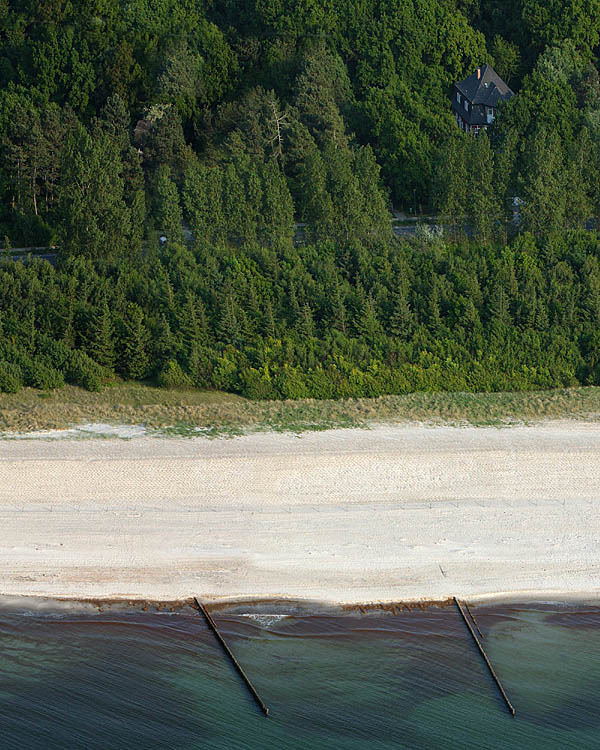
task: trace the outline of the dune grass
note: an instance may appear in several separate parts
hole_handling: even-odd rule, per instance
[[[303,400],[295,401],[251,401],[232,394],[184,389],[168,390],[137,382],[117,382],[100,393],[92,393],[71,385],[49,393],[26,388],[17,394],[0,394],[0,432],[26,432],[60,428],[93,422],[146,425],[149,430],[178,435],[202,434],[206,435],[233,434],[266,429],[297,432],[338,427],[366,426],[379,422],[422,422],[436,424],[506,425],[552,419],[592,420],[600,417],[600,387],[586,387],[538,392],[512,393],[417,393],[404,395],[334,401]]]

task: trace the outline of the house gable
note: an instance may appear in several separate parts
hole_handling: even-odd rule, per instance
[[[459,125],[464,130],[478,132],[481,127],[485,128],[494,121],[498,104],[511,98],[514,94],[493,69],[488,65],[484,65],[464,80],[455,84],[452,99],[452,107]]]

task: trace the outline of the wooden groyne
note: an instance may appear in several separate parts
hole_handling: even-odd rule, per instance
[[[481,631],[477,621],[468,603],[468,602],[465,601],[464,603],[469,614],[475,626],[476,627],[480,637],[483,639],[483,635]]]
[[[269,709],[262,700],[248,677],[232,652],[225,641],[212,617],[202,603],[201,604],[195,596],[194,601],[197,608],[203,615],[207,623],[219,642],[225,652],[229,657],[248,688],[253,697],[267,718],[269,715]]]
[[[454,597],[454,601],[468,629],[480,652],[503,698],[509,710],[514,717],[516,712],[516,711],[509,699],[485,652],[481,643],[479,640],[460,603],[456,597]]]

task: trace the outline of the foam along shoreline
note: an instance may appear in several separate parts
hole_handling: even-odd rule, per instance
[[[454,595],[468,599],[593,600],[600,595],[598,545],[600,538],[600,423],[550,422],[539,425],[504,428],[389,426],[303,434],[260,433],[228,440],[157,439],[51,440],[5,441],[0,450],[0,595],[79,600],[184,600],[194,594],[209,602],[285,600],[339,604],[443,600]]]

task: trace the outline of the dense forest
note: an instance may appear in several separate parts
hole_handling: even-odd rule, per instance
[[[420,390],[506,390],[600,383],[600,175],[600,79],[598,68],[600,6],[596,0],[18,0],[0,0],[0,239],[0,391],[58,387],[66,380],[97,390],[115,376],[234,391],[256,398],[371,396]],[[501,106],[493,126],[476,138],[459,130],[450,109],[451,87],[484,63],[490,63],[517,94]],[[391,210],[436,217],[405,240],[392,235]],[[15,263],[13,247],[56,246],[54,265],[35,257]]]

